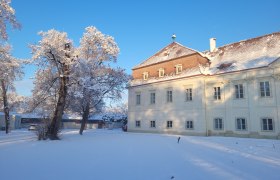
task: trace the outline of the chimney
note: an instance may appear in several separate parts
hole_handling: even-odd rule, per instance
[[[210,38],[210,52],[213,52],[216,48],[216,38]]]

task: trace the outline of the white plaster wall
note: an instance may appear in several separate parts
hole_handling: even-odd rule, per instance
[[[158,132],[185,133],[189,132],[192,133],[205,133],[205,115],[204,102],[202,98],[204,94],[204,90],[200,87],[203,86],[204,80],[200,77],[201,78],[196,78],[158,83],[151,85],[141,86],[130,88],[129,93],[129,115],[128,128],[132,130],[154,131]],[[192,87],[193,91],[193,101],[185,101],[185,89],[191,87]],[[193,120],[194,124],[194,130],[185,130],[185,120]],[[156,104],[150,104],[150,93],[155,91],[156,95]],[[167,103],[167,90],[172,90],[172,95],[173,99],[172,103]],[[141,105],[136,105],[136,93],[141,94]],[[168,120],[173,121],[173,128],[167,128],[166,124]],[[156,128],[150,128],[150,121],[155,119],[156,123]],[[141,121],[141,128],[136,128],[135,123],[136,119]]]
[[[238,72],[230,74],[224,74],[216,77],[212,77],[206,80],[206,91],[207,109],[206,113],[208,125],[208,129],[214,134],[233,133],[237,135],[256,134],[260,136],[267,136],[276,137],[279,133],[279,96],[280,92],[279,79],[272,78],[274,72],[270,69],[264,69],[260,70],[255,70],[244,72]],[[261,131],[261,118],[265,117],[268,117],[274,119],[274,131]],[[269,81],[271,96],[269,97],[261,97],[259,83],[262,81]],[[245,95],[244,99],[235,99],[234,86],[236,84],[243,84]],[[213,130],[213,119],[216,117],[221,117],[224,121],[224,130],[220,131]],[[247,122],[247,130],[245,131],[236,130],[236,119],[237,117],[245,118]],[[222,99],[218,101],[213,99],[213,86],[220,86],[222,89]]]
[[[183,134],[205,134],[209,132],[210,134],[233,135],[243,135],[247,137],[267,137],[280,138],[280,68],[276,67],[276,69],[270,68],[265,68],[232,73],[223,74],[214,76],[204,76],[168,81],[133,87],[129,88],[129,101],[128,130],[133,131],[174,133]],[[265,132],[261,130],[261,118],[268,117],[273,118],[274,124],[274,131]],[[270,81],[271,97],[260,97],[260,90],[259,83],[262,81]],[[247,131],[241,131],[236,129],[236,118],[245,118],[247,122]],[[243,84],[244,90],[244,99],[235,99],[235,84]],[[220,131],[214,130],[213,118],[219,117],[224,120],[224,129]],[[186,87],[193,87],[193,101],[189,102],[185,102],[185,91]],[[214,96],[213,87],[221,87],[221,100],[214,100]],[[166,92],[169,88],[173,91],[173,103],[166,103]],[[190,119],[194,121],[194,130],[185,130],[185,121]],[[156,104],[150,104],[150,91],[156,92]],[[166,129],[166,120],[173,120],[173,129]],[[136,93],[141,93],[141,105],[136,105]],[[150,128],[150,120],[156,120],[156,128]],[[135,120],[141,120],[141,125],[140,129],[135,127]]]

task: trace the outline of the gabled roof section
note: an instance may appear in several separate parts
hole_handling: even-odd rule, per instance
[[[199,53],[198,51],[188,48],[176,42],[173,42],[162,49],[154,55],[149,58],[143,62],[133,68],[133,69],[137,69],[142,67],[147,66],[158,63],[167,61],[173,59],[189,55],[197,53]]]
[[[280,32],[274,33],[258,37],[230,44],[218,48],[213,52],[204,52],[204,53],[211,63],[210,68],[210,74],[213,74],[229,72],[242,70],[256,68],[265,67],[269,65],[280,57]]]

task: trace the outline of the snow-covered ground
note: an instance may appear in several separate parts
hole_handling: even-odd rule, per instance
[[[164,180],[173,179],[177,180],[198,179],[280,179],[280,140],[235,138],[227,137],[198,137],[182,136],[179,145],[176,140],[178,136],[172,135],[148,134],[134,133],[126,133],[119,130],[93,130],[87,131],[81,137],[76,130],[71,130],[63,131],[62,140],[58,141],[37,141],[34,133],[26,130],[19,130],[7,135],[0,131],[0,179],[6,180],[23,179],[34,179],[45,180],[55,179],[64,180],[72,179],[76,180],[80,179],[113,180]]]

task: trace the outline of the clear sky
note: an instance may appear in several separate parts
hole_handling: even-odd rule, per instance
[[[13,56],[26,59],[31,58],[30,50],[27,45],[38,42],[41,38],[36,34],[40,31],[46,31],[50,29],[54,29],[67,32],[69,36],[77,46],[86,26],[92,25],[97,27],[102,33],[110,35],[114,37],[121,51],[117,64],[121,67],[126,69],[127,73],[131,74],[131,68],[143,61],[171,42],[171,37],[174,32],[177,36],[176,41],[186,46],[199,51],[203,51],[209,49],[209,38],[213,37],[217,38],[217,47],[234,42],[274,32],[280,31],[280,0],[157,0],[139,0],[137,1],[127,0],[32,0],[12,0],[12,6],[16,11],[17,20],[22,24],[22,30],[8,30],[9,42],[13,47]],[[35,68],[28,65],[25,69],[25,78],[21,81],[16,83],[18,92],[23,95],[31,95],[32,81],[29,77],[33,77]]]

